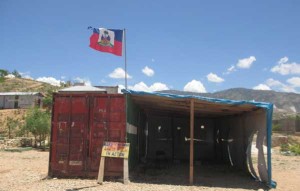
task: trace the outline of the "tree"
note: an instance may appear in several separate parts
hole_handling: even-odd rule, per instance
[[[6,123],[8,130],[8,136],[10,140],[12,137],[12,131],[17,128],[20,124],[18,120],[16,119],[10,118],[12,117],[7,117],[7,121]]]
[[[10,73],[6,70],[2,69],[0,69],[0,77],[4,77],[8,75]]]
[[[35,139],[35,147],[37,147],[37,142],[39,142],[39,145],[42,146],[42,142],[46,140],[47,137],[50,133],[50,113],[41,109],[37,108],[34,108],[29,110],[27,116],[25,117],[25,121],[24,130],[29,132],[32,133]]]
[[[5,76],[6,76],[10,73],[6,70],[2,69],[0,69],[0,82],[4,82],[5,78]]]
[[[44,98],[43,99],[43,107],[47,109],[47,111],[51,111],[53,102],[53,94],[54,90],[48,90]]]
[[[15,70],[10,74],[12,74],[17,78],[21,78],[22,77],[20,73],[16,70]]]

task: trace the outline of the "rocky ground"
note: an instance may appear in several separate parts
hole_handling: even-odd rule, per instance
[[[131,182],[126,186],[119,181],[111,182],[106,180],[103,185],[98,185],[95,179],[67,179],[47,178],[49,152],[33,150],[25,150],[21,152],[0,151],[0,190],[6,191],[11,190],[39,190],[43,191],[50,190],[68,191],[79,190],[102,190],[106,191],[118,190],[151,191],[182,190],[207,190],[211,191],[232,190],[264,190],[268,189],[261,184],[252,180],[244,174],[233,172],[227,169],[215,167],[204,169],[207,172],[214,172],[203,175],[203,166],[199,166],[195,168],[196,178],[195,177],[196,186],[191,186],[187,185],[187,174],[186,167],[178,168],[172,168],[172,170],[166,170],[158,172],[154,171],[148,171],[145,176],[131,174]],[[300,186],[300,156],[284,156],[279,153],[279,147],[273,150],[273,179],[277,181],[278,185],[276,190],[299,190]]]

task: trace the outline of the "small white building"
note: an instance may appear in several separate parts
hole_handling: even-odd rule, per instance
[[[41,107],[42,105],[42,100],[44,96],[42,93],[36,92],[0,92],[0,109],[7,109],[28,108],[36,106]]]

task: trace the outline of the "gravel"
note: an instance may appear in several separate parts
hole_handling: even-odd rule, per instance
[[[97,184],[96,179],[67,179],[47,178],[49,153],[35,150],[29,150],[20,152],[10,152],[0,151],[0,191],[16,190],[15,191],[21,190],[32,191],[30,190],[51,191],[59,191],[92,190],[111,191],[115,190],[126,191],[175,191],[179,190],[186,191],[207,190],[211,191],[232,190],[266,190],[264,186],[248,178],[249,177],[239,173],[228,173],[228,171],[217,167],[217,169],[209,168],[208,172],[214,173],[204,173],[201,165],[195,168],[195,173],[200,171],[200,175],[196,174],[195,179],[196,185],[192,186],[186,185],[187,177],[186,165],[179,168],[164,169],[160,171],[143,171],[142,175],[134,173],[130,174],[130,183],[125,185],[120,181],[113,181],[115,182],[106,181],[101,185]],[[273,157],[273,177],[278,183],[278,190],[297,190],[300,186],[299,179],[300,181],[300,156],[283,156],[278,153],[274,152]]]

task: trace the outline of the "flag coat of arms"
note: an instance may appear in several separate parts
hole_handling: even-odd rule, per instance
[[[98,28],[100,29],[93,28],[93,33],[90,38],[90,47],[94,49],[99,51],[106,52],[114,54],[118,56],[122,56],[123,30],[116,29],[112,29]]]

